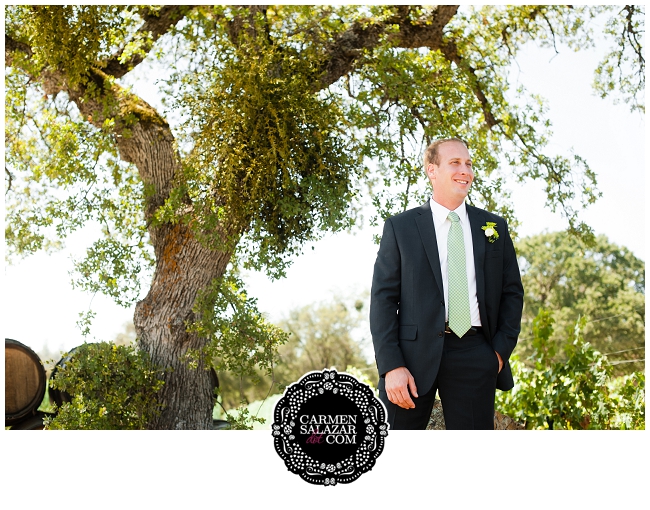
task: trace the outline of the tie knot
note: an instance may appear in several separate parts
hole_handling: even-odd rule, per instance
[[[460,219],[457,213],[450,211],[448,215],[448,218],[453,222],[459,222]]]

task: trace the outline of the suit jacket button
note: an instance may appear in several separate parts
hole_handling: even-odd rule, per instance
[[[442,301],[440,302],[441,306],[444,306],[444,301]]]
[[[439,337],[443,337],[443,333],[441,330],[438,334]]]

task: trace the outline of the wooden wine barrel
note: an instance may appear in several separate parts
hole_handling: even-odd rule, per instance
[[[18,423],[11,426],[11,430],[44,430],[44,417],[52,417],[56,415],[52,413],[48,413],[40,411],[36,411],[34,415],[25,418]]]
[[[217,419],[213,419],[213,430],[228,430],[232,427],[228,421],[224,420]]]
[[[33,416],[43,400],[46,384],[46,373],[39,357],[33,350],[18,341],[5,338],[5,426],[14,425],[27,417]]]

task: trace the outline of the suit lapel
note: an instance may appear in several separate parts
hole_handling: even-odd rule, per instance
[[[429,200],[419,208],[420,215],[415,219],[421,239],[428,259],[441,295],[444,295],[442,275],[440,265],[440,261],[435,230],[433,222],[433,218]]]
[[[467,204],[466,208],[470,223],[472,235],[477,291],[477,298],[479,305],[479,310],[482,324],[485,329],[489,328],[487,321],[487,312],[485,306],[484,262],[485,258],[485,234],[481,227],[484,225],[484,218],[479,210]]]

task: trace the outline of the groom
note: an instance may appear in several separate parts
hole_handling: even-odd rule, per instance
[[[523,289],[514,248],[504,218],[466,204],[465,200],[474,177],[470,155],[465,143],[457,138],[435,141],[425,150],[424,167],[433,188],[433,197],[423,205],[392,217],[385,221],[382,239],[375,264],[371,294],[370,325],[380,379],[379,384],[380,398],[386,406],[391,429],[426,429],[437,390],[442,401],[446,429],[493,429],[495,389],[510,390],[514,384],[508,360],[517,342],[523,306]]]

